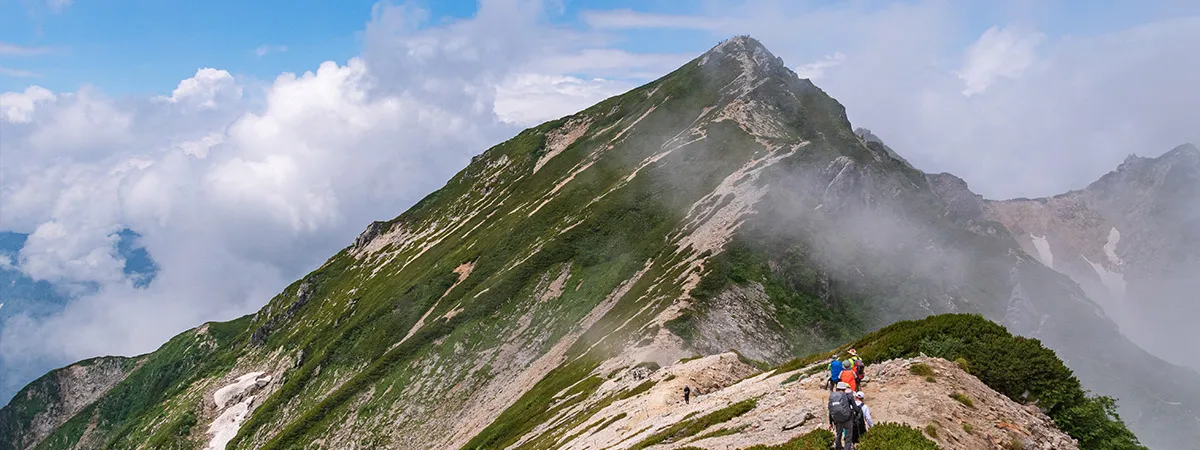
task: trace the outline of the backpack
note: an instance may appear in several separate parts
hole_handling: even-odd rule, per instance
[[[855,415],[854,410],[854,403],[853,398],[850,394],[835,391],[829,396],[828,407],[831,420],[835,423],[844,423],[854,419]]]
[[[864,374],[863,371],[865,365],[862,359],[856,359],[854,363],[854,367],[856,374],[857,378],[862,378]]]

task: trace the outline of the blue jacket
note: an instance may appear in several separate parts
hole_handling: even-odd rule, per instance
[[[830,366],[831,374],[831,379],[837,381],[835,380],[840,380],[840,376],[843,369],[842,362],[838,359],[836,359],[831,362]]]

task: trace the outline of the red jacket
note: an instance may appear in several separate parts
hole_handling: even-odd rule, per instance
[[[847,383],[850,387],[852,391],[857,391],[857,385],[856,372],[851,368],[845,368],[841,373],[840,377],[840,381]]]

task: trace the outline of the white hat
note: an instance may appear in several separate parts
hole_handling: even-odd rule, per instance
[[[853,395],[857,398],[861,398],[860,399],[864,398],[864,394],[862,391],[858,391]]]
[[[849,385],[845,382],[839,382],[836,386],[837,391],[838,390],[844,390],[849,388]]]

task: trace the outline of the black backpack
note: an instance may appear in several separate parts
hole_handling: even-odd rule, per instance
[[[835,391],[830,395],[828,403],[828,408],[831,420],[835,423],[844,423],[850,421],[855,418],[853,397],[849,393]]]

